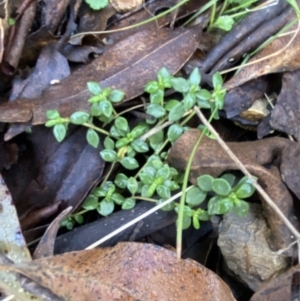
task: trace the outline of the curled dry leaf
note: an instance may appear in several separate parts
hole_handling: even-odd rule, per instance
[[[5,266],[1,267],[11,271],[18,272],[32,279],[40,285],[49,289],[55,294],[65,300],[79,301],[106,300],[122,300],[127,301],[131,300],[156,301],[166,300],[179,301],[185,300],[194,301],[235,301],[228,286],[215,274],[203,266],[189,259],[178,261],[175,253],[161,247],[149,244],[133,243],[120,243],[112,248],[97,249],[68,253],[53,257],[36,260],[28,264]]]
[[[245,67],[235,76],[225,84],[226,89],[231,89],[240,85],[250,80],[261,76],[267,74],[280,72],[287,71],[292,71],[300,67],[300,59],[299,55],[300,43],[300,31],[299,31],[290,45],[287,44],[292,40],[293,33],[276,39],[268,45],[251,59],[249,63],[265,58],[267,58],[254,64]]]
[[[144,1],[142,0],[110,0],[111,5],[113,6],[118,13],[125,13],[133,10],[137,8],[142,5]]]

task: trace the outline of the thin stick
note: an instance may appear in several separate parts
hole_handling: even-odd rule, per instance
[[[194,109],[196,113],[205,126],[210,130],[212,134],[213,134],[220,145],[224,150],[237,165],[242,172],[251,180],[253,185],[268,204],[276,213],[290,230],[293,234],[299,241],[300,237],[300,233],[297,230],[286,217],[272,200],[260,185],[254,180],[252,176],[245,167],[242,163],[230,149],[215,130],[209,123],[198,107],[195,106]]]
[[[114,236],[131,226],[155,212],[159,209],[172,202],[181,196],[182,192],[179,192],[167,200],[160,204],[154,207],[143,214],[124,225],[107,235],[101,239],[92,244],[85,249],[87,250],[92,249],[96,247]],[[190,187],[185,190],[187,191],[194,186],[190,186]]]

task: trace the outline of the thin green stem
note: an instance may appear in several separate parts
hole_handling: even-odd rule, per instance
[[[175,5],[171,8],[161,13],[156,16],[150,18],[139,23],[119,29],[113,30],[100,31],[96,31],[84,32],[73,35],[70,39],[73,39],[79,36],[90,34],[92,35],[101,34],[106,34],[111,33],[128,30],[131,29],[147,24],[160,18],[170,13],[175,10],[189,1],[190,0],[184,0]]]
[[[109,170],[105,176],[100,186],[101,187],[103,186],[108,179],[111,174],[111,172],[112,172],[116,162],[113,162],[110,167]]]
[[[184,208],[185,200],[187,185],[192,163],[198,147],[203,137],[207,130],[207,128],[205,127],[193,148],[188,161],[185,172],[182,187],[182,192],[180,200],[180,205],[178,214],[177,229],[176,246],[177,254],[177,258],[180,259],[181,258],[182,242],[182,232],[183,226]],[[216,108],[215,108],[210,117],[208,121],[210,123],[218,109]]]
[[[215,2],[212,7],[212,10],[210,20],[210,26],[208,27],[212,27],[215,21],[216,7],[217,6]]]
[[[101,129],[93,124],[87,123],[83,123],[82,125],[88,128],[94,129],[94,130],[99,132],[105,135],[110,136],[110,133],[102,129]]]
[[[228,0],[225,0],[222,6],[221,11],[220,10],[219,16],[221,16],[227,7]]]

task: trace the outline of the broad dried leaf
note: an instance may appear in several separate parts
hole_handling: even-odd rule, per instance
[[[291,41],[292,35],[284,36],[276,39],[268,45],[261,51],[250,60],[249,63],[270,56],[270,57],[264,60],[254,64],[245,67],[229,81],[225,85],[226,89],[231,89],[240,85],[250,80],[261,76],[267,74],[280,72],[287,71],[292,71],[300,67],[300,59],[299,55],[300,47],[300,30],[296,36],[292,43],[287,47],[286,46]],[[277,53],[274,57],[274,53]],[[282,51],[280,50],[285,49]]]
[[[271,114],[271,118],[270,123],[271,127],[287,134],[295,137],[297,141],[300,141],[300,93],[299,88],[300,74],[300,70],[297,70],[293,72],[287,72],[283,75],[282,82],[282,88],[277,100],[277,102]]]
[[[42,96],[33,100],[23,99],[18,99],[12,103],[2,104],[0,114],[0,121],[5,122],[28,122],[30,119],[33,125],[45,123],[46,119],[46,110],[55,109],[59,110],[61,116],[69,116],[76,111],[89,111],[89,105],[87,101],[91,93],[87,90],[86,83],[89,81],[98,81],[103,88],[106,87],[116,88],[125,92],[126,100],[130,99],[143,93],[144,85],[151,80],[155,79],[158,71],[163,65],[173,74],[180,69],[180,68],[192,54],[198,45],[201,29],[195,27],[191,29],[186,29],[180,28],[173,31],[166,29],[161,29],[155,32],[143,31],[129,37],[116,44],[116,45],[90,64],[79,69],[59,84],[45,91]]]
[[[48,288],[57,295],[67,300],[77,301],[108,300],[141,300],[145,301],[166,300],[180,301],[185,300],[194,301],[231,301],[235,300],[226,284],[215,274],[203,266],[189,259],[178,261],[175,253],[158,246],[136,243],[120,243],[112,248],[97,249],[68,253],[50,258],[39,259],[27,265],[3,266],[3,268],[8,268],[12,271],[19,272],[34,280],[39,284]]]

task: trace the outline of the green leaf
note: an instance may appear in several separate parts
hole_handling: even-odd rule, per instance
[[[139,177],[143,184],[150,185],[154,182],[154,176],[149,173],[147,173],[143,171],[143,172],[139,174]]]
[[[163,167],[163,163],[160,159],[160,158],[152,160],[151,161],[151,165],[157,170]]]
[[[227,174],[224,174],[220,177],[223,179],[227,181],[232,188],[233,185],[235,180],[235,176],[234,175],[230,173],[225,173]]]
[[[214,73],[212,78],[213,86],[215,90],[221,89],[221,88],[223,84],[223,80],[221,74],[219,72],[215,72],[217,73]]]
[[[135,151],[140,152],[138,153],[143,153],[149,151],[149,148],[147,143],[146,142],[139,139],[134,140],[131,144],[131,145]]]
[[[115,145],[117,149],[119,149],[129,144],[130,142],[130,141],[127,137],[123,137],[125,138],[122,138],[118,140],[117,141]]]
[[[181,125],[174,123],[176,124],[172,124],[168,129],[167,136],[169,140],[173,143],[182,135],[183,131],[183,127]]]
[[[200,222],[197,216],[195,215],[194,214],[192,218],[193,222],[193,227],[196,229],[200,229]]]
[[[172,202],[167,204],[160,209],[163,211],[169,211],[173,210],[175,206],[174,202]],[[164,202],[166,200],[162,199],[160,199],[157,201],[157,205],[158,205]]]
[[[212,95],[209,91],[205,89],[201,89],[201,90],[196,92],[195,94],[197,99],[206,100],[208,101],[212,99]]]
[[[138,187],[138,183],[136,179],[134,177],[130,177],[127,182],[127,188],[131,193],[133,196],[137,191]]]
[[[162,68],[158,71],[158,75],[162,77],[164,79],[169,78],[171,76],[168,70],[164,67]]]
[[[240,200],[240,202],[236,203],[234,209],[235,213],[240,216],[246,216],[248,214],[249,210],[249,205],[246,201]]]
[[[66,131],[66,126],[63,124],[58,124],[53,127],[53,132],[54,136],[58,142],[62,142],[66,136],[67,130]]]
[[[232,189],[232,188],[226,180],[219,178],[218,179],[214,179],[212,183],[212,188],[215,193],[221,196],[228,196]]]
[[[178,92],[185,93],[189,91],[189,85],[187,81],[183,78],[179,77],[180,78],[172,78],[170,81],[171,84],[174,89]]]
[[[155,104],[161,104],[163,103],[164,95],[164,91],[162,89],[158,89],[157,91],[151,94],[150,95],[150,103]]]
[[[47,118],[50,119],[56,119],[60,118],[60,115],[58,111],[56,110],[48,110],[46,113]]]
[[[90,111],[92,116],[96,116],[97,117],[103,114],[103,110],[102,112],[103,107],[102,107],[100,102],[96,102],[98,103],[93,103],[91,106]]]
[[[74,218],[78,224],[82,224],[84,221],[84,219],[82,215],[80,214],[78,214],[74,216]]]
[[[102,90],[98,82],[87,82],[87,87],[88,89],[92,94],[97,95],[101,93],[102,91]]]
[[[118,103],[118,102],[122,101],[125,95],[126,94],[122,91],[120,90],[112,90],[109,96],[109,100],[114,103]]]
[[[144,134],[149,130],[149,125],[148,125],[145,123],[141,123],[139,124],[135,127],[132,129],[131,134],[132,138],[134,139],[138,138]]]
[[[170,176],[170,169],[168,165],[166,164],[164,164],[163,167],[159,168],[156,174],[156,177],[160,177],[164,179],[165,180],[169,178]]]
[[[192,206],[196,206],[199,205],[205,200],[207,193],[203,191],[197,187],[193,187],[187,192],[186,197],[186,203]]]
[[[95,148],[97,148],[99,144],[100,140],[98,135],[96,131],[92,129],[88,129],[87,133],[86,138],[89,144]]]
[[[109,149],[105,149],[101,151],[100,150],[100,154],[103,160],[107,162],[115,162],[118,158],[116,151]]]
[[[194,93],[187,93],[184,98],[183,101],[185,111],[187,111],[191,109],[195,104],[196,102],[196,98]]]
[[[169,113],[168,117],[169,121],[174,122],[178,120],[184,115],[185,111],[183,103],[179,103],[174,107],[173,107]]]
[[[128,186],[127,185],[128,177],[126,175],[122,173],[118,173],[114,181],[114,182],[119,188],[124,189]]]
[[[224,16],[220,16],[216,21],[213,26],[216,27],[217,27],[226,31],[230,31],[235,23],[233,18],[230,16],[222,15]]]
[[[150,185],[143,185],[141,191],[141,196],[144,197],[151,197],[155,191],[155,187],[154,187],[150,189]]]
[[[159,85],[157,81],[151,81],[147,83],[144,89],[147,93],[152,94],[156,92],[159,88]]]
[[[147,106],[147,108],[146,113],[155,117],[156,118],[160,118],[166,115],[166,111],[161,105],[154,103],[152,103]]]
[[[109,137],[107,136],[104,140],[104,147],[107,149],[113,150],[115,146],[115,144],[113,140]]]
[[[113,106],[112,105],[109,101],[105,100],[103,100],[99,103],[101,108],[102,114],[108,118],[112,115],[113,110]]]
[[[243,183],[245,184],[240,185],[238,189],[235,192],[237,197],[241,199],[247,198],[253,195],[255,188],[252,184],[248,183]]]
[[[60,123],[59,120],[54,119],[52,120],[48,120],[45,124],[46,127],[51,127],[55,126],[55,125]]]
[[[80,111],[73,113],[70,117],[71,124],[72,123],[78,125],[82,125],[82,124],[87,122],[90,116],[88,113]]]
[[[184,215],[183,218],[183,224],[182,228],[183,230],[188,229],[191,225],[191,217]]]
[[[200,208],[198,209],[197,209],[196,213],[197,215],[199,220],[204,221],[209,221],[211,217],[208,213],[207,211],[203,210]]]
[[[122,205],[125,200],[125,198],[119,193],[113,193],[111,197],[111,201],[112,200],[118,205]]]
[[[194,67],[194,69],[190,75],[188,80],[191,85],[199,86],[199,85],[201,81],[201,75],[199,70],[200,69],[196,67],[195,69]]]
[[[212,190],[212,184],[214,180],[214,178],[212,176],[208,175],[203,175],[197,178],[197,183],[201,190],[208,192]]]
[[[135,169],[139,167],[139,165],[136,159],[131,157],[125,157],[121,159],[120,162],[122,165],[124,167],[129,170],[131,170]]]
[[[234,205],[234,204],[230,198],[225,198],[221,200],[219,204],[219,213],[217,214],[224,214],[228,213],[233,209]]]
[[[122,205],[122,209],[125,210],[129,210],[135,207],[136,201],[134,199],[130,198],[126,198]]]
[[[128,133],[129,132],[129,128],[127,120],[123,117],[118,117],[115,119],[115,123],[114,123],[116,128],[122,132]]]
[[[87,210],[95,210],[98,206],[99,202],[98,201],[98,197],[97,197],[93,195],[89,195],[85,200],[82,205],[83,208]]]
[[[168,112],[172,110],[172,108],[176,106],[176,105],[180,103],[178,100],[173,99],[171,100],[170,100],[166,103],[164,107],[165,107],[165,108]]]
[[[164,134],[162,130],[159,131],[155,133],[156,134],[150,136],[149,139],[150,143],[153,144],[157,145],[158,144],[162,142],[163,142],[164,138]]]
[[[221,214],[219,213],[220,211],[220,203],[223,198],[220,196],[215,196],[211,198],[210,197],[210,201],[209,199],[207,210],[209,215]]]
[[[108,216],[109,215],[113,212],[114,208],[115,207],[114,202],[109,201],[105,199],[100,202],[98,207],[97,210],[99,213],[100,214],[104,216]]]
[[[156,191],[158,195],[162,198],[163,198],[167,199],[171,197],[170,189],[167,187],[163,185],[159,185],[156,187]]]

